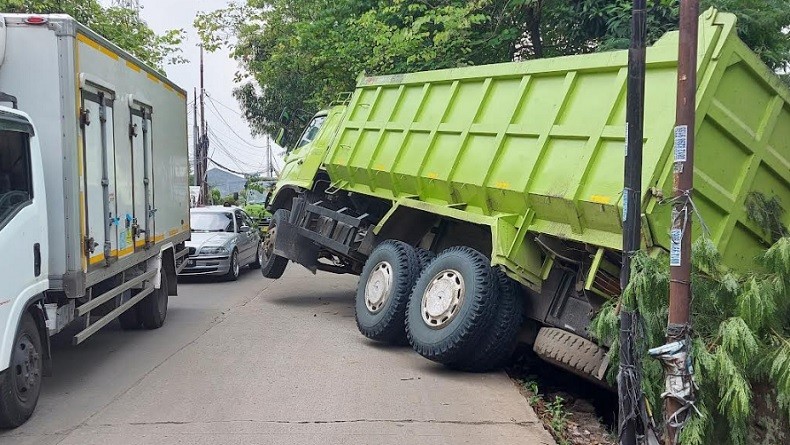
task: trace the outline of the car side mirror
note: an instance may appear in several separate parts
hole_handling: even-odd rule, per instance
[[[252,229],[248,226],[241,226],[239,229],[240,233],[245,233],[250,231]]]

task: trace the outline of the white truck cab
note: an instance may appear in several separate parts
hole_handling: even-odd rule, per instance
[[[42,343],[46,341],[46,330],[35,313],[41,314],[42,306],[33,304],[49,288],[48,265],[47,207],[40,147],[35,128],[28,115],[23,112],[2,106],[0,110],[0,284],[0,339],[0,369],[5,369],[3,381],[11,385],[10,390],[25,407],[34,404],[39,392],[44,359]]]

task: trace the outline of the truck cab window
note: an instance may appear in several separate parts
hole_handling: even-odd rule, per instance
[[[318,134],[322,126],[326,119],[326,116],[317,116],[311,121],[305,130],[296,148],[301,147],[313,141]]]
[[[31,164],[30,159],[29,139],[28,133],[0,130],[0,227],[4,226],[7,221],[11,219],[16,212],[30,202],[33,196]]]

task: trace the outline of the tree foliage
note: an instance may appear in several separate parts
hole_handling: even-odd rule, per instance
[[[162,34],[155,33],[133,10],[119,7],[104,7],[96,0],[0,0],[0,11],[19,13],[38,13],[42,14],[63,13],[71,16],[120,47],[134,55],[148,65],[161,71],[166,63],[181,63],[185,61],[181,55],[180,46],[184,39],[184,31],[179,29],[170,30]]]
[[[762,256],[763,271],[739,274],[724,267],[713,242],[703,237],[694,244],[692,285],[693,295],[693,315],[692,354],[695,382],[699,387],[697,406],[699,413],[693,415],[683,432],[682,444],[746,444],[755,432],[755,424],[765,420],[755,418],[755,387],[763,382],[776,391],[768,397],[776,416],[786,422],[790,416],[790,304],[787,297],[790,286],[790,237],[779,238]],[[667,317],[668,261],[666,255],[651,256],[643,252],[637,255],[633,264],[632,280],[624,295],[628,304],[639,308],[644,320],[644,349],[662,344]],[[643,385],[653,412],[660,412],[663,375],[656,359],[645,357],[643,361]],[[607,305],[594,321],[591,329],[600,340],[614,342],[612,349],[617,348],[618,321],[614,305]],[[614,378],[618,357],[614,357],[610,378]]]
[[[237,79],[242,85],[234,92],[254,132],[275,135],[284,108],[297,117],[287,124],[286,144],[294,142],[299,131],[314,112],[330,103],[338,93],[352,90],[358,75],[363,72],[373,75],[398,73],[576,54],[627,47],[630,34],[631,0],[241,0],[220,10],[199,14],[195,24],[208,49],[228,44],[242,67]],[[738,30],[741,37],[773,69],[785,67],[790,59],[790,37],[784,32],[790,25],[790,0],[703,0],[703,8],[714,6],[739,15]],[[676,28],[678,20],[678,0],[653,0],[648,3],[648,40],[652,42],[668,30]]]

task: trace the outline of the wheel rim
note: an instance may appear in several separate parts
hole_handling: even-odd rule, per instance
[[[459,312],[464,300],[465,286],[463,278],[459,272],[451,269],[447,269],[442,271],[435,275],[423,293],[421,305],[421,312],[423,320],[429,327],[437,329],[446,325],[452,321]]]
[[[231,259],[231,265],[233,273],[234,276],[238,276],[240,271],[239,262],[238,264],[237,254],[234,252]]]
[[[36,389],[39,384],[41,376],[41,367],[40,354],[36,350],[29,335],[25,334],[19,338],[14,352],[13,365],[13,370],[17,396],[21,401],[26,402],[30,397],[34,397]]]
[[[381,311],[389,299],[392,289],[392,282],[393,272],[391,264],[385,261],[376,264],[368,278],[365,288],[365,303],[368,310],[374,314]]]
[[[269,229],[262,242],[263,246],[260,256],[261,260],[261,264],[268,260],[273,255],[274,247],[276,236],[276,227],[272,225]]]

